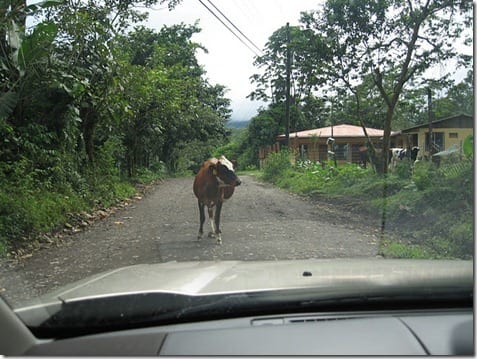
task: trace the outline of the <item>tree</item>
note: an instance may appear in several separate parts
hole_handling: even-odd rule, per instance
[[[241,161],[245,166],[252,165],[258,166],[258,153],[261,146],[275,144],[277,136],[284,133],[285,125],[277,122],[277,118],[284,116],[284,114],[282,106],[278,104],[272,104],[266,109],[260,109],[258,114],[252,118],[247,128],[246,134],[242,140],[243,141],[241,146],[242,157]]]
[[[49,1],[27,6],[24,1],[8,1],[0,3],[0,122],[1,162],[16,161],[26,157],[32,164],[32,169],[46,177],[55,168],[68,167],[70,172],[93,173],[106,167],[98,162],[97,153],[103,158],[113,142],[122,145],[114,150],[116,160],[125,162],[130,174],[136,172],[137,168],[151,165],[151,159],[171,161],[175,144],[197,139],[203,142],[223,141],[226,135],[224,125],[230,114],[230,101],[225,98],[225,88],[219,85],[211,86],[203,77],[204,73],[195,56],[196,51],[204,48],[189,39],[199,29],[195,26],[179,25],[164,29],[158,34],[148,30],[133,32],[130,39],[126,34],[131,24],[145,17],[134,9],[139,2],[127,0],[81,0]],[[25,17],[43,10],[43,15],[31,32],[25,33],[23,25]],[[178,1],[158,0],[148,0],[140,2],[146,6],[159,2],[174,6]]]
[[[127,153],[127,167],[130,174],[134,175],[138,167],[149,167],[151,163],[163,160],[172,171],[184,171],[195,163],[200,163],[211,154],[213,147],[222,144],[226,136],[225,123],[230,115],[230,100],[225,98],[226,88],[221,85],[210,85],[204,78],[205,73],[196,58],[196,50],[207,50],[191,40],[192,36],[201,30],[195,25],[190,26],[182,24],[169,27],[164,26],[158,33],[143,27],[138,27],[132,32],[118,39],[117,46],[125,52],[127,60],[122,75],[126,92],[122,98],[124,102],[130,98],[137,97],[136,101],[130,103],[128,109],[122,119],[124,145]]]
[[[254,65],[263,72],[251,76],[251,81],[255,86],[255,90],[248,96],[252,99],[271,101],[276,110],[278,104],[283,107],[283,113],[285,113],[286,85],[286,54],[288,46],[292,55],[291,74],[291,129],[298,131],[315,125],[319,122],[320,106],[321,102],[317,100],[314,91],[318,89],[322,83],[320,73],[321,67],[315,66],[326,54],[323,42],[318,37],[310,40],[310,36],[306,36],[305,31],[298,27],[290,26],[290,43],[287,42],[287,27],[282,27],[274,32],[270,37],[264,49],[264,55],[255,57]],[[280,125],[281,121],[284,115],[276,119]]]
[[[404,1],[390,0],[369,1],[328,0],[323,10],[308,14],[305,18],[308,28],[313,30],[322,38],[329,39],[328,46],[333,55],[328,70],[336,64],[340,64],[334,78],[340,78],[350,89],[354,89],[367,75],[371,77],[386,108],[386,112],[383,123],[384,130],[382,172],[387,173],[388,153],[392,123],[396,108],[407,82],[418,78],[425,79],[427,70],[433,66],[458,57],[458,53],[454,45],[463,33],[465,26],[469,26],[472,6],[471,2],[465,0],[459,1],[450,0],[434,1],[428,0]],[[467,62],[470,58],[462,57],[463,63]]]
[[[434,110],[436,118],[442,118],[449,117],[453,115],[461,113],[470,115],[473,114],[474,108],[474,102],[473,71],[469,70],[464,80],[457,84],[453,84],[447,89],[445,89],[445,95],[434,102]]]
[[[81,136],[89,164],[94,166],[96,149],[103,143],[97,136],[97,129],[108,122],[114,105],[108,101],[111,93],[114,89],[114,80],[118,65],[111,50],[116,33],[125,32],[129,19],[135,19],[136,13],[130,8],[131,2],[110,1],[102,2],[91,0],[86,1],[74,0],[68,0],[60,7],[49,13],[48,17],[59,25],[59,41],[56,51],[56,57],[62,60],[63,73],[68,74],[60,82],[68,86],[82,89],[75,94],[75,105],[79,111]]]

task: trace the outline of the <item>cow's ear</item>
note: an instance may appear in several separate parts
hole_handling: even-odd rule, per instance
[[[217,174],[217,166],[215,164],[211,164],[209,167],[209,169],[210,173],[214,175],[215,177]]]
[[[231,162],[233,166],[234,170],[237,169],[238,165],[238,162],[235,160],[231,160]]]

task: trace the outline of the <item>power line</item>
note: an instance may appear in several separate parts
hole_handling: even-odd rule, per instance
[[[261,56],[251,47],[240,37],[221,19],[218,15],[205,4],[202,0],[198,0],[206,9],[224,25],[229,31],[251,51],[258,57]]]
[[[254,42],[249,39],[234,23],[219,9],[217,7],[211,0],[207,0],[228,22],[251,44],[251,45],[261,53],[262,53],[262,51],[258,46],[254,44]]]

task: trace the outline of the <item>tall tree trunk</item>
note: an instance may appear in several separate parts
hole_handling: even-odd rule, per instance
[[[382,164],[382,173],[385,174],[388,172],[389,153],[390,147],[391,124],[394,112],[395,104],[389,107],[388,107],[384,124],[383,148],[382,159],[383,163]]]
[[[351,85],[348,82],[348,86],[354,94],[357,108],[356,113],[358,120],[362,128],[365,135],[367,148],[368,148],[367,153],[371,165],[377,173],[381,173],[381,168],[378,168],[379,165],[377,159],[376,153],[376,149],[374,145],[367,132],[363,119],[361,112],[361,105],[359,92],[359,88],[353,89]]]

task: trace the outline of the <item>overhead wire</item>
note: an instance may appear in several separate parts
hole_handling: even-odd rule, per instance
[[[207,0],[227,21],[251,44],[251,45],[261,53],[262,53],[262,50],[239,29],[223,12],[210,0]]]
[[[258,52],[249,45],[239,36],[221,19],[218,15],[201,0],[198,0],[204,7],[228,29],[237,39],[258,57],[261,56]],[[239,31],[242,35],[243,36],[248,39],[248,38],[243,35],[243,34],[239,29]],[[216,8],[212,3],[210,4]],[[235,27],[236,27],[233,23],[231,24]],[[221,14],[223,13],[219,11]],[[255,46],[252,42],[253,46]]]
[[[198,0],[211,14],[245,46],[258,57],[263,56],[263,51],[232,22],[211,0]],[[254,106],[250,103],[247,105],[241,105],[240,110],[236,111],[234,109],[235,117],[242,119],[251,118],[257,114],[264,104],[260,103],[258,106]],[[244,11],[245,10],[241,7],[240,12],[250,15],[251,12],[254,13],[259,11],[254,7],[255,11],[251,11],[249,2],[241,0],[240,1],[241,6],[244,2],[248,9]],[[225,23],[226,20],[230,26]],[[207,1],[208,5],[203,1]]]

